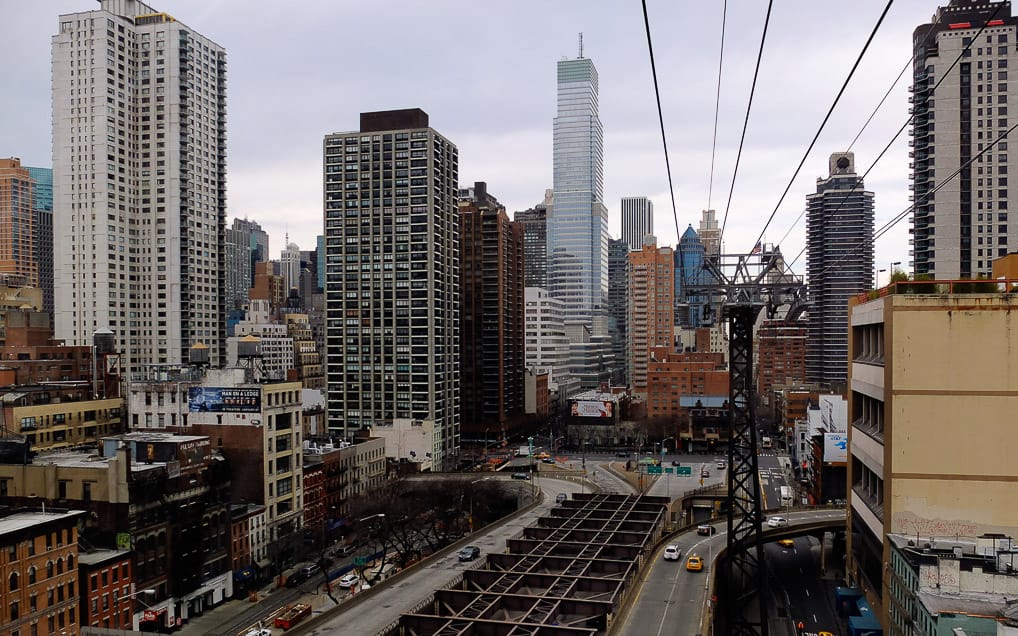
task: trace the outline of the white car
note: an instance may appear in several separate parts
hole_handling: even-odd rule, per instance
[[[354,587],[360,582],[360,578],[356,573],[352,573],[344,576],[339,580],[339,587],[342,589],[349,589]]]
[[[252,629],[247,632],[244,636],[272,636],[271,631],[267,629],[261,628],[255,628],[257,629]]]
[[[663,557],[665,560],[676,561],[680,560],[681,553],[680,549],[675,545],[668,545],[665,549]]]
[[[772,528],[788,526],[788,522],[786,518],[773,516],[767,519],[767,525]]]

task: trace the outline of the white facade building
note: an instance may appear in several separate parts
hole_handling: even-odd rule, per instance
[[[58,33],[52,38],[52,91],[55,332],[69,345],[89,345],[94,331],[107,327],[113,330],[128,370],[144,365],[181,362],[190,346],[201,341],[210,348],[212,364],[219,364],[224,343],[223,284],[220,262],[225,224],[225,49],[170,16],[136,0],[101,0],[98,10],[60,16]]]
[[[272,305],[266,300],[255,299],[250,301],[246,319],[237,324],[234,331],[236,335],[227,339],[227,361],[229,366],[244,366],[245,361],[240,359],[240,343],[246,336],[256,336],[260,342],[260,378],[275,380],[284,380],[288,370],[294,368],[295,363],[294,352],[294,341],[288,332],[287,326],[274,321],[270,318]]]
[[[548,372],[549,390],[553,390],[568,376],[569,352],[569,339],[566,333],[564,317],[564,302],[554,298],[545,289],[528,286],[525,290],[525,368],[538,372]]]

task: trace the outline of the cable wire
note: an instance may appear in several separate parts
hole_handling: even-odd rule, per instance
[[[821,124],[788,183],[779,200],[760,233],[754,245],[760,244],[766,231],[784,200],[829,120],[870,45],[889,10],[893,4],[894,0],[888,0],[886,5],[842,85]]]
[[[711,210],[712,193],[714,176],[718,125],[720,105],[720,94],[721,90],[726,26],[727,8],[727,0],[724,0],[723,5],[722,22],[718,71],[715,111],[710,172],[707,205],[706,209]]]
[[[757,58],[741,136],[735,163],[729,192],[718,241],[719,247],[723,242],[723,236],[732,199],[734,188],[742,153],[756,86],[773,4],[773,0],[769,0]]]
[[[672,174],[671,170],[665,129],[658,82],[646,0],[642,0],[642,5],[651,67],[661,135],[666,166],[673,217],[678,242],[681,246],[681,235],[679,231],[679,227]]]

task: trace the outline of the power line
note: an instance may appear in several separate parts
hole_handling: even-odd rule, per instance
[[[943,83],[981,35],[986,28],[988,23],[994,19],[1003,7],[1005,3],[1001,2],[983,25],[963,48],[932,88],[929,94],[934,94],[939,86]],[[876,165],[885,155],[897,139],[914,120],[914,115],[910,114],[906,120],[867,169],[859,180],[855,182],[840,204],[833,212],[834,215],[845,205],[848,195],[852,194],[866,178]],[[808,247],[804,246],[795,259],[785,265],[785,270],[789,272],[791,267],[805,252]],[[782,242],[791,232],[805,213],[804,209],[782,238]],[[930,29],[920,46],[924,47],[935,31]],[[863,131],[873,116],[872,114],[863,127]],[[914,53],[909,62],[913,63],[915,59]],[[886,93],[880,104],[887,98]],[[862,129],[856,138],[862,134]]]
[[[815,145],[849,83],[888,12],[895,0],[888,0],[886,5],[842,85],[821,124],[794,172],[779,200],[760,233],[754,245],[761,242],[766,231],[788,193],[810,153]]]
[[[723,237],[732,198],[739,165],[743,148],[756,86],[768,28],[774,0],[769,0],[757,58],[742,131],[734,168],[729,192],[718,241],[720,247],[723,241]]]
[[[705,209],[711,209],[712,192],[714,175],[716,151],[718,122],[720,106],[720,95],[722,79],[727,10],[727,0],[724,0],[723,5],[722,22],[719,59],[714,124],[713,133],[712,149],[707,208]]]
[[[945,179],[927,193],[923,194],[918,204],[925,204],[931,196],[953,180],[967,168],[995,147],[1000,142],[1006,139],[1009,134],[1018,128],[1018,123],[1015,123],[986,147],[960,166]],[[859,248],[863,247],[881,237],[913,211],[917,202],[907,207],[890,221],[875,232],[872,240],[868,239],[858,242],[839,259],[826,267],[820,274],[822,275],[842,262],[848,255],[856,252]],[[796,259],[805,251],[805,246]]]

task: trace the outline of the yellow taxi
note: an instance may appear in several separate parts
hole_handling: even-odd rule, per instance
[[[780,545],[785,548],[790,548],[794,547],[794,540],[787,538],[785,539],[781,539],[776,542]]]
[[[835,635],[831,632],[827,631],[820,631],[819,633],[818,631],[818,636],[833,636]]]
[[[687,571],[703,571],[703,561],[701,557],[697,555],[690,555],[687,560],[686,567]]]

